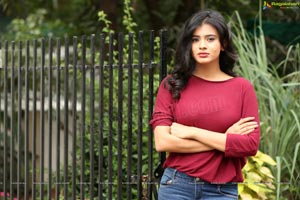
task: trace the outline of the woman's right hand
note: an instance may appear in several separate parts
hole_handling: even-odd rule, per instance
[[[256,118],[252,117],[241,118],[238,122],[235,123],[226,130],[225,134],[238,134],[243,135],[251,133],[254,129],[258,127],[258,123],[255,121],[253,120]]]

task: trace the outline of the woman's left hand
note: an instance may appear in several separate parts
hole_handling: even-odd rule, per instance
[[[188,139],[190,138],[189,134],[191,130],[189,129],[192,127],[187,126],[177,123],[173,122],[171,126],[170,127],[170,133],[173,135],[183,139]]]

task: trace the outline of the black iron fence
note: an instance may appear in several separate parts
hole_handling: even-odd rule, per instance
[[[160,81],[166,74],[166,31],[161,31],[156,35],[154,31],[146,32],[141,31],[136,35],[131,32],[127,35],[114,33],[59,39],[39,39],[31,41],[7,42],[1,42],[0,47],[1,54],[0,63],[0,199],[139,199],[156,199],[157,183],[153,175],[154,168],[159,162],[159,156],[153,148],[153,135],[148,123],[151,116],[156,89]]]

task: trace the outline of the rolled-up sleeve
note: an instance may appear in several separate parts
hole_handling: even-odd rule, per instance
[[[260,126],[258,126],[254,131],[249,134],[245,135],[233,134],[229,134],[227,135],[225,151],[225,156],[228,157],[241,157],[254,156],[257,152],[259,147],[260,135]],[[249,117],[255,117],[255,121],[259,124],[258,105],[257,98],[255,92],[255,91],[252,85],[251,85],[244,91],[244,95],[242,97],[242,118]]]
[[[152,115],[152,119],[150,120],[150,124],[153,129],[157,126],[161,125],[162,126],[170,126],[172,123],[174,118],[173,115],[173,100],[170,92],[166,87],[165,85],[166,77],[161,83],[159,87],[157,95],[153,113]]]

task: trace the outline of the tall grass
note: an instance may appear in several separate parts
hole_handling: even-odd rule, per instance
[[[247,33],[243,27],[241,20],[237,12],[236,19],[230,22],[233,32],[233,37],[239,55],[238,70],[239,74],[250,80],[255,87],[259,104],[259,112],[261,124],[261,137],[260,150],[270,156],[277,161],[277,165],[273,170],[273,174],[277,174],[277,199],[300,199],[300,158],[299,154],[300,142],[300,124],[299,120],[300,116],[300,74],[299,70],[300,62],[300,48],[299,44],[287,47],[287,52],[286,57],[282,62],[273,64],[269,62],[268,57],[264,34],[260,26],[256,27],[256,32],[252,34]],[[292,72],[281,77],[277,71],[286,71],[287,67]]]

